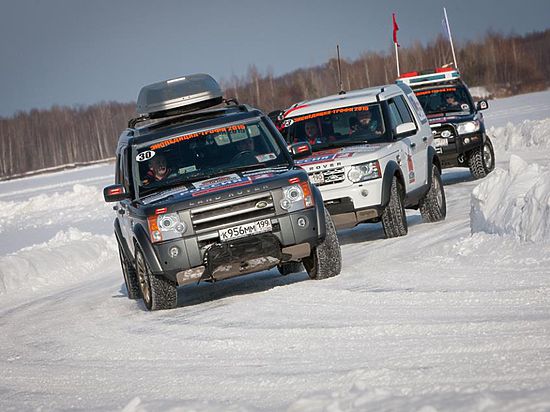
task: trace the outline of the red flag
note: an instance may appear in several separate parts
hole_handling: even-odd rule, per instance
[[[395,14],[396,13],[392,13],[393,27],[393,42],[398,46],[396,47],[400,47],[400,45],[398,43],[397,36],[397,32],[399,29],[399,28],[396,21]]]

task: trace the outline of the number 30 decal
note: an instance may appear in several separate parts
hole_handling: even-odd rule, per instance
[[[151,159],[155,154],[155,152],[151,150],[147,150],[138,154],[136,157],[136,161],[141,162]]]

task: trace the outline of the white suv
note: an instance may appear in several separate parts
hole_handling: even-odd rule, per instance
[[[351,227],[363,222],[381,222],[387,238],[401,236],[408,232],[405,208],[420,209],[423,220],[429,222],[443,220],[446,215],[446,202],[441,176],[441,164],[434,148],[432,134],[427,118],[414,93],[407,85],[399,84],[363,89],[295,104],[284,112],[282,124],[282,132],[293,153],[301,153],[305,156],[294,163],[307,171],[311,180],[320,188],[325,205],[338,228]]]

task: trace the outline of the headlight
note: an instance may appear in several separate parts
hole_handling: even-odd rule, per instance
[[[187,229],[186,225],[181,220],[177,213],[160,213],[158,212],[163,209],[157,209],[155,215],[147,217],[150,236],[153,243],[159,242],[165,240],[169,240],[181,237],[181,236]]]
[[[354,183],[375,179],[381,177],[380,166],[378,161],[371,162],[360,164],[352,166],[348,174],[348,179]]]
[[[314,202],[313,196],[309,182],[302,182],[289,186],[283,187],[283,197],[280,202],[280,205],[283,209],[291,212],[313,206]]]
[[[477,132],[480,128],[480,122],[477,120],[469,122],[467,122],[458,124],[457,131],[459,135],[472,133]]]

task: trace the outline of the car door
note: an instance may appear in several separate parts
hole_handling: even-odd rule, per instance
[[[131,251],[133,248],[132,236],[132,231],[129,212],[130,202],[127,198],[117,204],[118,210],[117,209],[119,223],[121,228],[122,235]],[[130,191],[128,175],[127,154],[127,147],[122,147],[117,158],[117,177],[116,179],[118,184],[122,184],[127,192]]]
[[[402,157],[401,166],[404,175],[407,192],[420,188],[424,183],[426,176],[425,167],[426,169],[426,142],[423,141],[418,125],[412,116],[402,95],[398,95],[388,101],[388,106],[392,124],[392,128],[394,132],[398,125],[411,122],[415,124],[416,129],[402,136],[396,136],[397,142],[400,146],[401,156]]]

